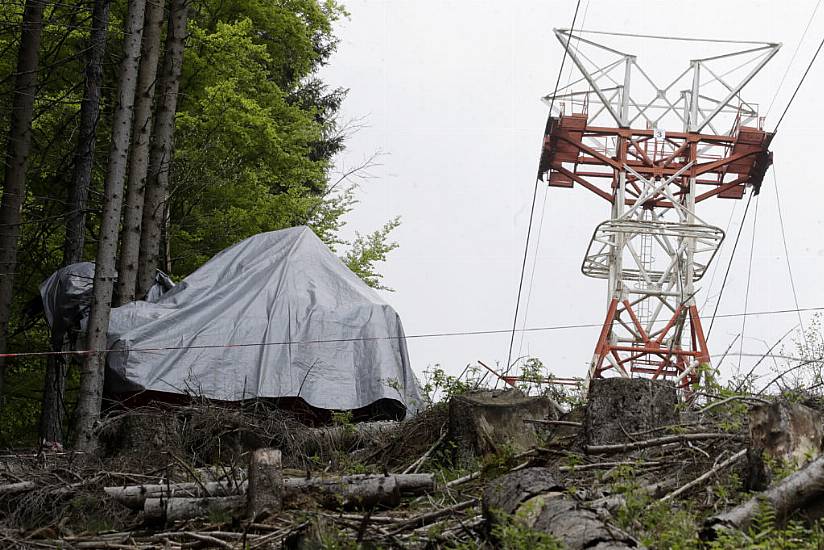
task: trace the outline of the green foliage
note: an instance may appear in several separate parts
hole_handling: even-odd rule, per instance
[[[332,419],[333,425],[341,427],[345,431],[352,434],[355,430],[353,420],[353,415],[352,411],[332,411]]]
[[[518,388],[526,394],[544,396],[551,399],[556,403],[570,409],[580,406],[584,403],[582,388],[553,383],[554,376],[538,357],[530,357],[521,362]]]
[[[699,539],[698,532],[703,520],[702,515],[693,509],[690,500],[677,503],[657,501],[640,489],[631,466],[622,466],[615,469],[611,477],[615,480],[610,486],[611,491],[624,496],[624,503],[614,512],[613,517],[618,525],[638,538],[645,547],[681,550],[697,550],[703,548],[714,550],[757,549],[818,549],[824,547],[824,529],[819,522],[809,528],[799,521],[790,521],[783,528],[777,525],[774,511],[767,503],[762,503],[759,512],[747,531],[720,531],[718,539],[705,544]],[[738,503],[742,496],[737,488],[740,483],[735,475],[723,483],[718,483],[712,489],[719,501],[717,505],[724,508]]]
[[[166,249],[173,277],[185,277],[222,249],[254,234],[307,224],[371,286],[384,288],[378,266],[397,245],[389,239],[398,219],[348,242],[339,237],[346,216],[356,205],[356,187],[346,178],[330,182],[335,156],[343,150],[348,131],[338,123],[338,112],[347,90],[330,88],[318,74],[338,45],[332,26],[348,13],[335,0],[199,0],[191,4],[175,132]],[[34,330],[22,330],[27,321],[22,313],[25,302],[37,295],[39,284],[61,265],[65,217],[83,92],[92,2],[55,2],[46,7],[27,188],[16,273],[9,351],[43,351],[49,349],[47,332],[41,320]],[[94,259],[102,196],[102,186],[109,154],[112,115],[117,98],[117,81],[127,0],[112,0],[96,146],[88,208],[85,260]],[[31,443],[36,426],[45,360],[8,360],[9,404],[0,411],[0,443]],[[0,131],[7,135],[23,1],[0,3],[0,115]]]
[[[762,455],[762,459],[767,470],[770,474],[771,482],[776,483],[782,480],[798,470],[798,464],[796,464],[794,460],[789,460],[782,457],[774,457],[765,452]]]
[[[481,470],[485,479],[493,479],[508,472],[517,465],[517,460],[514,448],[508,444],[503,444],[498,447],[495,453],[489,454],[483,457],[481,464]]]
[[[717,539],[709,544],[708,549],[713,550],[754,549],[763,550],[816,550],[824,547],[824,528],[821,522],[817,522],[811,527],[807,527],[801,521],[792,520],[782,527],[777,526],[774,509],[766,503],[762,501],[759,512],[746,532],[731,530],[722,531]]]
[[[561,550],[565,547],[561,541],[549,534],[542,532],[530,529],[514,521],[497,524],[493,527],[492,534],[498,543],[500,548],[507,550]]]
[[[390,233],[400,225],[400,218],[396,217],[388,222],[381,228],[367,235],[356,234],[356,238],[351,244],[350,249],[343,258],[349,269],[360,276],[368,285],[379,289],[392,290],[381,284],[381,276],[376,270],[376,264],[385,261],[389,252],[398,247],[397,243],[388,240]]]
[[[464,380],[460,380],[456,377],[447,374],[440,364],[436,364],[424,370],[424,380],[422,386],[422,390],[428,403],[436,403],[442,400],[447,402],[450,397],[468,392],[477,386],[471,379],[475,377],[468,377]]]

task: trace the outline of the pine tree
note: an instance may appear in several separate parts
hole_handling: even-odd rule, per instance
[[[134,128],[121,242],[118,275],[118,292],[120,304],[135,300],[136,294],[137,272],[145,190],[148,167],[150,140],[152,136],[152,110],[159,58],[161,34],[164,18],[164,0],[150,0],[147,5],[145,16],[145,24],[138,82],[138,92],[135,102]]]
[[[159,264],[160,245],[167,212],[167,198],[173,151],[173,143],[178,96],[182,70],[188,15],[188,0],[172,0],[166,42],[166,50],[159,87],[160,93],[154,125],[154,141],[151,148],[149,174],[146,188],[141,235],[137,288],[139,296],[144,296],[153,283],[155,271]]]
[[[14,280],[17,263],[18,241],[22,219],[21,212],[26,193],[26,174],[31,148],[31,131],[34,102],[37,89],[37,76],[44,10],[47,0],[27,0],[23,14],[21,38],[15,80],[15,86],[10,128],[7,142],[2,201],[0,205],[0,353],[4,353],[6,349],[14,286]],[[5,360],[0,356],[0,405],[3,399]]]
[[[106,348],[108,328],[114,284],[119,229],[124,185],[132,127],[136,82],[139,64],[146,0],[129,0],[124,37],[123,59],[121,63],[118,88],[118,99],[113,121],[111,146],[104,188],[104,199],[96,261],[93,296],[87,329],[87,350],[102,350]],[[96,447],[97,441],[93,430],[101,409],[106,352],[89,353],[84,363],[81,375],[76,416],[76,447],[81,450],[90,451]]]

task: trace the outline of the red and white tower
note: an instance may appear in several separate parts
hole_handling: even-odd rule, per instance
[[[780,44],[632,35],[563,30],[554,31],[581,78],[543,99],[552,107],[546,129],[539,174],[550,186],[586,189],[610,203],[610,218],[596,227],[581,268],[585,276],[608,280],[609,291],[607,311],[588,373],[588,379],[607,376],[670,378],[683,387],[699,379],[700,365],[710,365],[710,355],[695,298],[698,284],[720,246],[725,232],[700,218],[697,205],[710,198],[742,199],[747,189],[756,194],[771,160],[769,145],[773,135],[763,130],[757,107],[741,98],[741,91],[777,52]],[[644,52],[664,56],[671,41],[692,42],[705,49],[712,44],[722,52],[693,60],[670,81],[659,86],[639,64],[636,56],[595,40],[644,40]]]

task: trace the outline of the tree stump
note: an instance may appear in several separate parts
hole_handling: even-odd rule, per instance
[[[640,378],[609,378],[607,379],[593,379],[590,384],[585,417],[586,440],[588,445],[599,445],[624,443],[632,440],[631,434],[678,423],[678,399],[674,383]]]
[[[506,520],[506,516],[513,516],[515,522],[526,528],[546,533],[560,540],[566,548],[573,550],[597,548],[619,550],[641,546],[628,534],[602,520],[595,511],[585,508],[564,494],[564,487],[553,479],[551,470],[544,468],[526,468],[500,477],[489,483],[485,489],[483,499],[483,513],[491,525]]]
[[[156,410],[147,412],[131,411],[112,421],[101,431],[99,452],[106,458],[125,458],[130,464],[155,465],[168,459],[168,451],[175,451],[179,448],[180,432],[180,424],[178,416],[168,411]]]
[[[279,512],[282,504],[284,486],[281,468],[281,452],[277,449],[257,449],[251,453],[248,472],[247,509],[247,516],[253,520],[265,510],[271,512]]]
[[[754,406],[750,409],[749,424],[751,444],[748,450],[748,469],[746,485],[749,490],[763,490],[768,486],[772,478],[772,473],[767,463],[776,462],[785,467],[798,468],[820,455],[824,438],[824,416],[821,412],[801,404],[781,400],[774,403]],[[764,461],[765,456],[773,460]]]
[[[542,420],[556,418],[557,412],[551,399],[540,397],[529,397],[516,390],[492,390],[475,392],[454,396],[449,400],[448,440],[454,444],[453,459],[456,464],[463,465],[471,464],[475,458],[499,452],[505,446],[509,446],[516,452],[522,452],[538,444],[538,436],[534,426],[526,420]]]

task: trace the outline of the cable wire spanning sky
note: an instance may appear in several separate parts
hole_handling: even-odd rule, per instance
[[[511,326],[547,108],[539,99],[553,90],[564,54],[551,29],[570,26],[576,1],[396,0],[347,0],[350,17],[338,23],[339,48],[322,75],[331,85],[349,88],[342,115],[364,126],[349,139],[347,151],[337,160],[341,172],[380,152],[377,163],[360,182],[360,204],[349,217],[348,231],[368,232],[399,214],[403,223],[392,235],[400,245],[382,268],[384,283],[396,291],[385,295],[399,312],[409,334],[468,331]],[[773,142],[776,175],[768,174],[742,228],[745,201],[713,199],[698,205],[702,219],[725,230],[727,236],[696,297],[704,318],[712,317],[737,232],[742,231],[709,342],[712,355],[721,355],[736,340],[735,350],[721,367],[723,374],[747,370],[785,333],[800,323],[797,313],[748,317],[744,328],[741,317],[721,316],[746,311],[794,310],[796,306],[788,266],[792,271],[799,308],[824,307],[824,241],[824,194],[819,183],[824,114],[816,105],[824,79],[824,58],[811,68]],[[609,217],[608,203],[582,190],[541,187],[538,191],[518,326],[589,325],[573,330],[516,333],[513,356],[537,356],[558,376],[584,376],[606,311],[606,282],[584,277],[579,268],[595,226]],[[824,14],[815,0],[791,2],[765,1],[681,2],[582,0],[576,28],[604,31],[783,43],[780,51],[742,93],[747,100],[759,105],[767,130],[773,130],[824,35]],[[418,374],[436,363],[456,375],[470,362],[505,363],[509,345],[507,332],[454,338],[419,339],[408,342],[412,364]],[[679,73],[689,61],[690,50],[667,43],[637,46],[638,61],[664,75]],[[567,63],[561,76],[561,85],[578,76]],[[786,354],[798,355],[790,337],[783,344]],[[801,317],[809,328],[814,312],[806,310]],[[785,227],[782,235],[778,206],[779,198]]]

